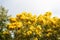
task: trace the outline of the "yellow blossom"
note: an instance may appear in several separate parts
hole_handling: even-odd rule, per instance
[[[37,28],[38,30],[42,30],[41,25],[38,25]]]
[[[32,17],[32,13],[28,13],[28,17]]]
[[[11,17],[10,20],[10,22],[16,22],[16,18]]]
[[[31,24],[30,20],[29,22],[28,20],[28,24]]]
[[[13,26],[11,25],[7,28],[11,30],[12,30],[16,28],[16,26]]]
[[[20,14],[15,15],[18,17],[19,17],[22,15]]]
[[[57,24],[55,23],[57,22],[52,19],[49,20],[54,24]]]
[[[35,27],[31,25],[29,29],[32,31],[36,30],[35,29]]]
[[[22,20],[26,19],[25,15],[23,15],[19,18],[22,19],[24,19]]]
[[[27,35],[28,35],[32,34],[32,31],[27,31]]]
[[[53,30],[52,29],[48,29],[47,32],[52,32]]]
[[[36,30],[36,34],[40,34],[41,31],[37,29]]]
[[[48,36],[49,37],[52,33],[49,32],[46,36]]]
[[[14,23],[11,23],[12,26],[16,26],[17,25],[15,21]]]
[[[47,12],[46,12],[45,16],[50,17],[52,13],[49,11]]]
[[[4,31],[3,34],[6,35],[4,34],[9,34],[9,31]]]
[[[17,28],[21,28],[23,26],[22,22],[16,22],[17,26]]]
[[[38,18],[39,23],[42,25],[46,24],[46,20],[43,18]]]

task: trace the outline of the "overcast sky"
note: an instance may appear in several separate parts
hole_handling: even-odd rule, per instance
[[[8,15],[10,15],[15,16],[17,13],[21,13],[23,11],[32,12],[33,14],[37,14],[37,15],[45,13],[46,11],[50,11],[54,14],[51,15],[60,17],[60,0],[0,0],[0,5],[1,5],[7,8],[8,10],[9,8]]]

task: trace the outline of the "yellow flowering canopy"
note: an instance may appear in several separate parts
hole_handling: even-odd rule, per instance
[[[59,39],[57,38],[59,34],[60,36],[60,30],[59,32],[60,28],[59,30],[60,26],[60,18],[56,17],[51,17],[51,14],[53,13],[49,12],[45,12],[45,14],[44,15],[40,15],[38,16],[30,14],[32,13],[25,12],[21,12],[23,13],[17,14],[15,18],[13,17],[12,17],[9,19],[10,23],[8,24],[7,25],[8,30],[10,30],[14,32],[14,36],[16,39],[14,40],[20,40],[18,39],[25,40],[43,40],[41,39],[46,40],[52,40]]]

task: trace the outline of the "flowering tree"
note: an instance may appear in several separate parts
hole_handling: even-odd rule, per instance
[[[56,17],[51,17],[51,14],[53,13],[49,12],[45,12],[45,14],[44,15],[40,14],[39,16],[33,15],[32,14],[27,12],[23,12],[19,14],[16,15],[16,17],[8,17],[7,15],[7,11],[4,7],[0,6],[0,40],[60,40],[60,18]]]
[[[9,21],[11,23],[7,24],[7,29],[12,32],[10,33],[13,33],[13,40],[60,40],[60,18],[56,17],[51,17],[52,12],[51,14],[51,12],[46,12],[43,16],[42,14],[38,16],[34,15],[30,14],[32,13],[23,12],[21,13],[16,15],[16,17],[11,17],[10,16]]]

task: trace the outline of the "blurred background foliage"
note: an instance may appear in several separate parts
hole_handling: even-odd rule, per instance
[[[7,11],[4,7],[0,6],[0,40],[60,40],[60,18],[56,17],[51,17],[52,13],[50,12],[46,12],[43,14],[38,15],[40,16],[35,15],[31,15],[33,14],[28,12],[23,12],[16,15],[16,17],[9,16],[7,15],[8,9]]]
[[[12,35],[8,34],[4,34],[8,32],[9,32],[6,27],[7,27],[8,19],[9,16],[7,16],[7,12],[9,11],[2,6],[0,6],[0,40],[10,40],[11,39],[10,36]]]

